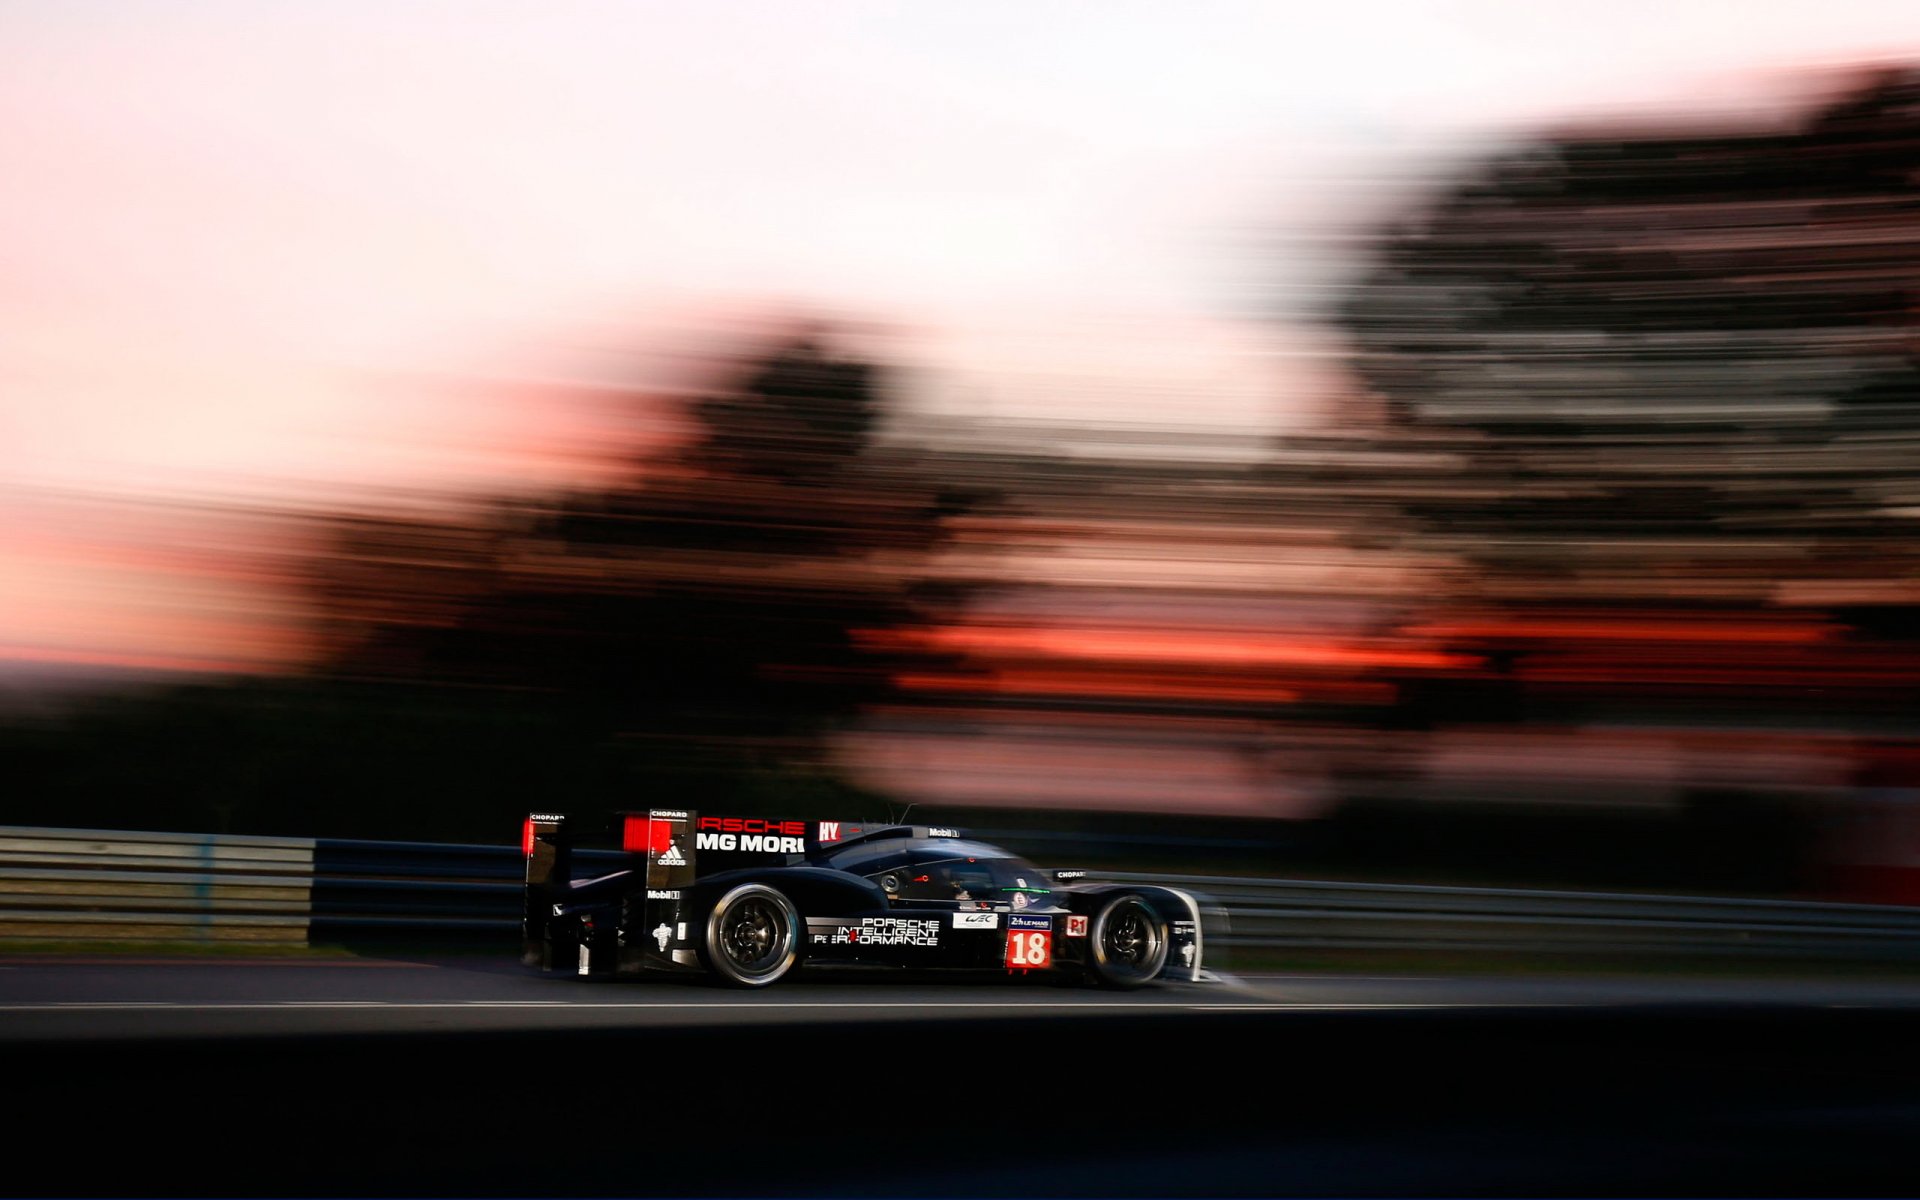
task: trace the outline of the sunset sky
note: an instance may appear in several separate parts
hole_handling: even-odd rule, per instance
[[[1326,237],[1387,206],[1431,164],[1498,130],[1593,116],[1778,109],[1797,71],[1920,54],[1920,23],[1910,2],[1153,4],[911,3],[37,3],[9,0],[0,4],[0,499],[0,658],[200,660],[213,646],[207,595],[153,592],[168,571],[114,549],[157,541],[139,521],[115,524],[100,502],[216,497],[244,502],[552,477],[602,431],[593,384],[671,382],[687,331],[796,309],[857,318],[906,370],[913,412],[1269,432],[1317,420],[1343,384],[1325,339],[1288,320],[1340,266]]]

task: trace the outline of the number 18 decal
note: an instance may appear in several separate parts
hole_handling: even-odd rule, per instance
[[[1006,966],[1011,969],[1043,969],[1050,966],[1050,930],[1009,930]]]

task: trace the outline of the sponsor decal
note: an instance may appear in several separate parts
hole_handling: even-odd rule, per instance
[[[646,883],[649,888],[668,889],[681,888],[692,882],[694,876],[692,847],[688,840],[692,836],[685,818],[665,816],[658,810],[643,819],[629,817],[623,841],[629,851],[646,853]]]
[[[814,944],[868,946],[904,946],[937,947],[941,922],[936,918],[918,918],[864,917],[856,924],[831,920],[809,921],[810,939]]]
[[[1065,869],[1053,871],[1055,880],[1062,880],[1081,879],[1086,877],[1087,871],[1080,869]]]
[[[804,837],[751,834],[700,832],[696,834],[696,850],[749,851],[800,854],[805,852]]]
[[[551,813],[531,813],[526,819],[530,821],[541,822],[557,822],[566,820],[564,815]]]
[[[927,836],[935,838],[958,838],[960,835],[957,829],[946,827],[929,827]]]
[[[1177,945],[1179,958],[1182,966],[1189,969],[1193,967],[1198,951],[1198,933],[1195,923],[1190,920],[1177,920],[1170,923],[1172,938]]]
[[[649,816],[659,818],[686,819],[689,813],[684,810],[667,810],[653,809],[649,811]]]
[[[1076,938],[1085,938],[1088,934],[1088,917],[1084,915],[1071,915],[1067,917],[1065,933],[1067,937]]]
[[[1051,966],[1051,921],[1046,918],[1017,915],[1009,915],[1005,965],[1011,970],[1045,969]]]
[[[737,818],[703,817],[696,824],[697,831],[740,834],[781,835],[804,839],[805,831],[804,821],[774,821],[755,818]]]
[[[957,912],[953,914],[952,923],[954,928],[994,929],[998,927],[999,917],[997,913],[973,911],[975,912]]]
[[[1016,910],[1025,909],[1030,903],[1029,897],[1023,892],[1016,892],[1012,897],[1011,901],[1012,907]]]
[[[818,823],[818,841],[823,844],[838,842],[841,836],[841,823],[837,821],[823,821]]]
[[[649,889],[646,894],[647,900],[678,900],[682,898],[682,892],[678,889]]]
[[[653,930],[653,935],[658,945],[659,950],[664,954],[674,930],[664,922]]]
[[[685,922],[679,922],[677,926],[676,932],[678,940],[685,941],[687,937],[687,927]]]

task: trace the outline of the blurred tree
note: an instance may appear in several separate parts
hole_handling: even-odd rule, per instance
[[[1368,271],[1337,309],[1361,376],[1385,401],[1395,427],[1465,454],[1472,476],[1424,507],[1450,531],[1489,534],[1478,549],[1519,567],[1539,548],[1565,564],[1576,540],[1639,541],[1664,568],[1676,564],[1654,541],[1707,534],[1729,547],[1752,540],[1896,533],[1909,545],[1913,517],[1887,501],[1920,485],[1909,451],[1920,437],[1914,287],[1920,276],[1920,200],[1910,169],[1920,151],[1920,72],[1881,71],[1792,130],[1649,137],[1601,133],[1539,138],[1470,166],[1374,240]],[[1725,597],[1729,574],[1695,562],[1692,571],[1664,571],[1668,592],[1700,599]],[[1761,598],[1774,579],[1745,576],[1742,599]]]
[[[1353,365],[1386,412],[1383,442],[1448,458],[1455,466],[1397,495],[1420,543],[1468,562],[1451,595],[1427,597],[1429,628],[1482,661],[1478,669],[1403,686],[1400,724],[1423,731],[1441,723],[1744,727],[1821,731],[1910,720],[1920,697],[1920,655],[1911,644],[1920,598],[1920,330],[1914,292],[1920,277],[1920,71],[1876,71],[1790,128],[1655,133],[1602,130],[1534,138],[1462,168],[1372,239],[1366,269],[1331,314],[1354,346]],[[1687,777],[1705,864],[1710,840],[1778,887],[1793,871],[1779,846],[1807,847],[1806,823],[1784,795],[1819,795],[1809,754],[1804,778],[1746,779],[1722,792],[1702,773]],[[1552,796],[1556,779],[1543,769],[1536,790]],[[1755,829],[1779,835],[1764,854]],[[1724,830],[1748,831],[1739,847]]]
[[[334,520],[312,579],[325,652],[319,673],[327,679],[507,696],[560,717],[574,753],[611,760],[604,787],[686,787],[750,798],[814,758],[817,733],[889,693],[901,652],[875,650],[860,634],[916,623],[919,568],[941,537],[942,521],[969,503],[961,490],[941,487],[909,453],[878,446],[874,429],[885,405],[878,371],[869,363],[836,356],[817,332],[793,338],[743,369],[736,384],[706,392],[690,405],[700,435],[673,460],[636,459],[626,483],[540,502],[502,503],[471,523],[357,517]]]
[[[949,517],[971,506],[973,491],[948,484],[923,454],[882,444],[876,435],[887,397],[875,365],[834,353],[816,330],[785,340],[688,404],[698,435],[670,457],[633,452],[621,483],[554,496],[494,498],[447,517],[346,511],[317,519],[286,513],[273,573],[300,581],[318,652],[305,677],[196,682],[89,698],[56,715],[0,722],[0,754],[15,786],[0,793],[0,819],[19,823],[317,836],[506,841],[530,804],[584,811],[665,802],[787,814],[880,815],[883,805],[840,779],[820,735],[892,691],[894,672],[919,660],[915,640],[873,636],[918,622],[955,587],[929,580],[928,563]]]
[[[1404,498],[1425,533],[1478,562],[1477,596],[1498,604],[1844,609],[1861,629],[1912,628],[1911,606],[1920,601],[1920,376],[1914,287],[1920,278],[1920,199],[1910,169],[1920,151],[1920,71],[1882,70],[1789,130],[1640,136],[1599,133],[1539,138],[1469,166],[1373,240],[1369,268],[1333,314],[1355,346],[1354,366],[1387,407],[1391,438],[1453,455],[1461,468],[1444,484]]]

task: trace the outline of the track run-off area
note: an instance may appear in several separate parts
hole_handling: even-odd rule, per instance
[[[656,1028],[857,1020],[869,1022],[1244,1012],[1478,1011],[1616,1009],[1622,1006],[1732,1006],[1785,1011],[1866,1007],[1920,1012],[1920,978],[1615,976],[1239,973],[1121,992],[990,975],[929,980],[883,972],[815,971],[766,990],[738,991],[691,979],[650,978],[595,981],[532,972],[513,962],[480,957],[139,959],[0,955],[0,1041],[357,1032],[506,1031]]]
[[[1911,1194],[1920,1189],[1920,981],[1902,978],[1361,974],[1257,972],[1120,993],[1001,977],[953,981],[808,973],[764,991],[738,992],[680,980],[598,981],[536,974],[491,956],[192,959],[0,956],[0,1049],[11,1069],[3,1126],[25,1144],[67,1144],[84,1127],[99,1153],[38,1156],[16,1193],[54,1195],[1181,1196],[1471,1194]]]

